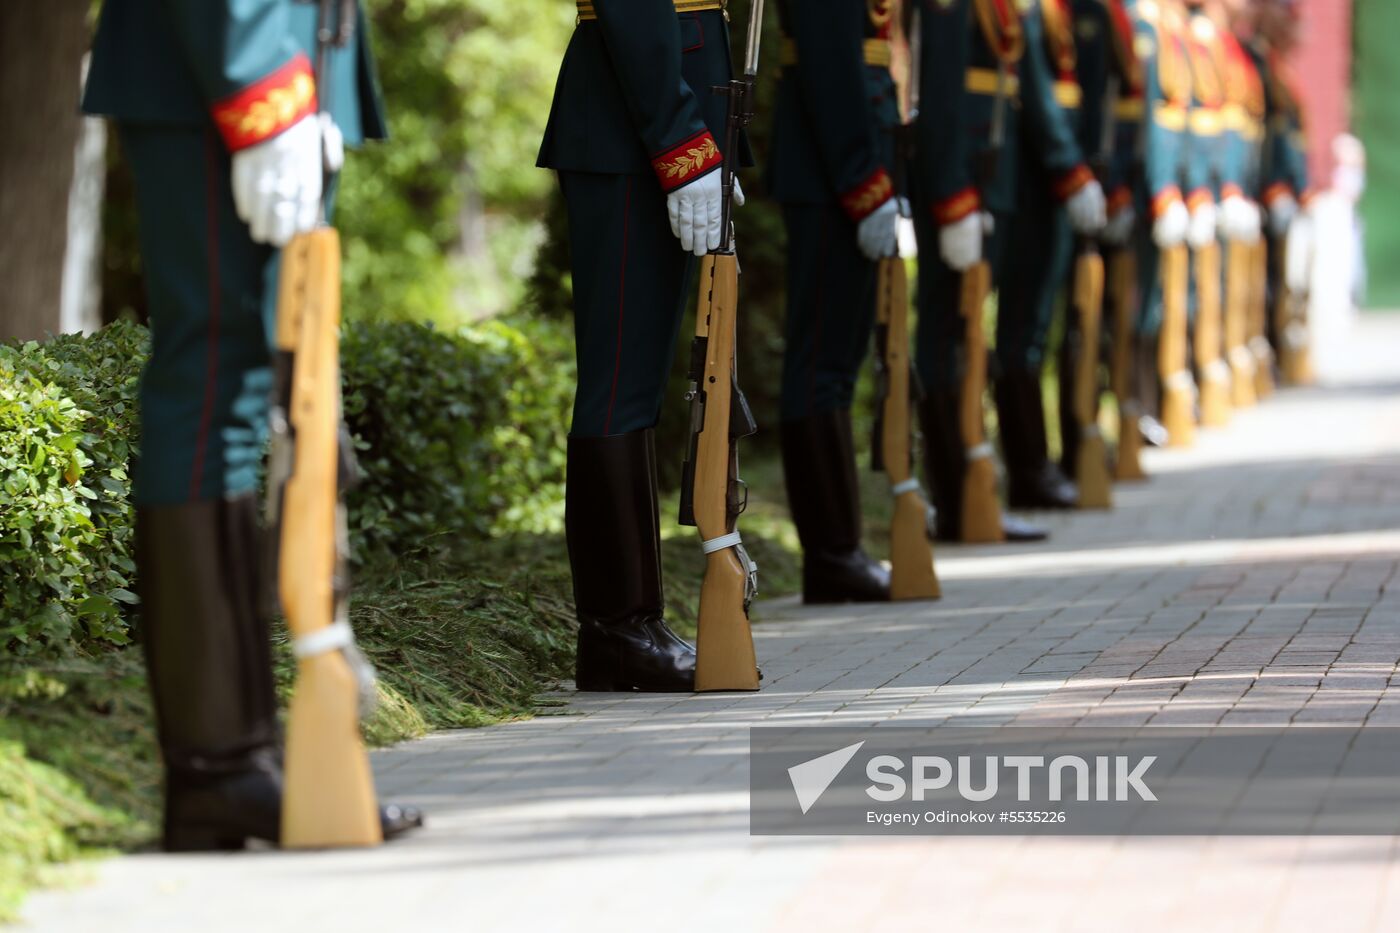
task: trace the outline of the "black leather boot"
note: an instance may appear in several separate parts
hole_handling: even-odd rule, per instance
[[[785,479],[791,512],[803,547],[803,602],[811,604],[888,601],[890,577],[883,565],[868,556],[860,547],[861,517],[858,482],[849,410],[842,409],[783,424],[780,431]]]
[[[966,460],[959,424],[959,405],[960,393],[956,390],[929,390],[919,408],[925,446],[924,455],[925,471],[933,512],[930,524],[931,537],[941,542],[958,542],[961,537],[962,492]]]
[[[569,439],[566,497],[566,532],[579,626],[575,682],[579,691],[612,691],[687,692],[694,688],[695,648],[672,632],[664,623],[654,443],[651,429],[622,435]]]
[[[926,475],[933,506],[930,513],[929,537],[937,541],[955,543],[961,541],[962,490],[966,460],[959,418],[960,393],[956,390],[929,391],[920,407],[921,422],[924,434]],[[1015,543],[1044,541],[1048,536],[1048,530],[1003,512],[1001,518],[1005,541]]]
[[[1043,398],[1038,371],[1012,370],[1003,373],[995,388],[1003,449],[1008,472],[1008,498],[1011,509],[1071,509],[1077,507],[1077,490],[1048,456]]]
[[[166,771],[163,845],[169,851],[240,849],[250,840],[279,841],[282,794],[280,750],[268,626],[261,609],[258,503],[251,495],[236,498],[137,510],[137,554],[142,601],[141,638],[156,710],[159,740]],[[421,814],[409,807],[382,807],[381,824],[387,837],[422,824]]]

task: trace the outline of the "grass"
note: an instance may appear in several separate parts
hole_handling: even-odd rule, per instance
[[[359,643],[379,670],[381,703],[364,728],[370,745],[381,746],[421,736],[434,729],[474,727],[530,716],[548,707],[540,696],[572,673],[574,622],[569,570],[562,535],[526,535],[463,543],[438,560],[368,568],[358,576],[351,612]],[[129,649],[96,656],[41,663],[0,661],[0,922],[15,919],[24,890],[62,880],[61,864],[87,856],[150,846],[158,822],[160,776],[150,704],[139,650]],[[770,456],[746,460],[743,474],[754,490],[741,524],[747,548],[760,566],[763,597],[795,593],[801,581],[796,533],[787,516],[778,461]],[[703,561],[694,529],[675,526],[675,494],[662,501],[663,559],[668,616],[677,630],[693,638]],[[280,625],[275,633],[279,688],[289,694],[294,666]]]

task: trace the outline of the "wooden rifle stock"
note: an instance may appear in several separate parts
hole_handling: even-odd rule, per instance
[[[1307,316],[1308,296],[1306,291],[1292,288],[1290,283],[1295,278],[1290,265],[1299,259],[1288,246],[1288,236],[1278,239],[1280,276],[1278,306],[1275,328],[1278,339],[1280,375],[1286,385],[1307,385],[1314,381]]]
[[[1074,376],[1073,413],[1079,428],[1079,444],[1074,456],[1079,508],[1110,509],[1112,502],[1106,450],[1098,425],[1100,327],[1104,294],[1104,263],[1099,251],[1091,245],[1084,245],[1075,264],[1073,293],[1079,324],[1080,338]]]
[[[734,532],[737,516],[742,510],[735,440],[731,427],[732,407],[738,403],[734,369],[739,265],[734,253],[709,254],[702,260],[696,338],[704,344],[703,369],[693,374],[703,407],[701,429],[695,441],[693,517],[703,542],[718,542]],[[707,551],[699,608],[695,689],[699,691],[759,690],[759,679],[748,611],[754,584],[754,567],[738,542]]]
[[[964,370],[961,395],[960,426],[966,457],[962,502],[961,529],[963,541],[969,543],[995,543],[1005,540],[1001,520],[1001,508],[997,493],[997,480],[991,445],[986,439],[983,406],[987,375],[987,350],[983,325],[983,314],[991,283],[990,265],[983,260],[963,273],[959,313],[964,317],[965,347]]]
[[[936,599],[942,595],[936,573],[933,547],[928,537],[928,506],[913,476],[911,443],[912,433],[911,405],[915,394],[909,352],[907,273],[902,259],[897,256],[881,260],[878,266],[877,325],[877,348],[884,376],[876,454],[896,497],[891,524],[891,600]]]
[[[1226,282],[1225,342],[1228,361],[1231,372],[1231,401],[1234,408],[1241,409],[1254,406],[1257,401],[1255,393],[1255,361],[1248,344],[1248,338],[1251,312],[1250,307],[1253,246],[1233,239],[1228,245]]]
[[[1268,304],[1268,241],[1262,237],[1254,247],[1251,257],[1251,328],[1249,346],[1255,360],[1255,394],[1260,401],[1273,394],[1275,387],[1273,368],[1274,364],[1274,353],[1267,336]],[[1279,305],[1286,308],[1286,282],[1281,282],[1279,293],[1275,298]],[[1286,245],[1281,244],[1277,248],[1286,251]]]
[[[281,839],[283,847],[306,848],[377,845],[382,839],[373,780],[359,728],[363,675],[351,664],[348,624],[344,617],[344,515],[341,503],[339,326],[340,322],[340,246],[336,230],[326,226],[297,237],[282,251],[276,341],[283,373],[273,420],[285,419],[283,434],[291,437],[290,473],[276,492],[280,521],[278,551],[278,593],[299,658],[288,720]]]
[[[1187,365],[1188,329],[1187,295],[1189,278],[1189,254],[1184,244],[1161,251],[1163,286],[1163,316],[1159,339],[1159,370],[1162,383],[1162,421],[1168,433],[1170,447],[1190,447],[1195,441],[1195,385]]]
[[[1214,242],[1196,251],[1196,279],[1199,302],[1195,333],[1195,358],[1200,376],[1200,396],[1201,422],[1203,426],[1218,427],[1227,424],[1230,416],[1230,390],[1228,365],[1221,359],[1222,323],[1220,250],[1218,242]]]
[[[1114,478],[1118,481],[1137,481],[1147,478],[1140,461],[1142,441],[1138,423],[1141,410],[1135,387],[1136,293],[1137,285],[1136,258],[1131,248],[1113,250],[1108,263],[1108,286],[1113,308],[1113,347],[1111,371],[1112,390],[1117,402],[1119,436]]]

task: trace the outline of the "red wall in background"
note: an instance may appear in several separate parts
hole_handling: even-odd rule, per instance
[[[1294,61],[1294,71],[1305,108],[1310,149],[1309,169],[1312,186],[1320,188],[1329,187],[1334,161],[1331,148],[1333,139],[1350,128],[1350,100],[1352,72],[1352,0],[1302,0],[1302,42]]]

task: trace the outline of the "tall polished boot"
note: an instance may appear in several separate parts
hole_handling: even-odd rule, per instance
[[[933,505],[930,521],[930,538],[938,541],[954,543],[961,541],[962,488],[967,460],[960,427],[960,392],[955,390],[929,391],[920,407],[921,424],[924,431],[926,475]],[[1007,542],[1033,542],[1045,540],[1049,535],[1045,529],[1003,512],[1001,518],[1004,537]]]
[[[159,740],[166,771],[163,843],[168,851],[240,849],[250,840],[278,842],[282,794],[280,744],[267,620],[260,610],[260,554],[257,501],[251,495],[237,498],[137,509],[137,555],[142,602],[141,639],[156,711]],[[421,814],[411,808],[381,807],[381,823],[386,838],[422,824]]]
[[[1038,372],[1014,369],[1003,373],[995,386],[995,392],[1003,446],[1008,473],[1008,500],[1011,509],[1072,509],[1078,507],[1077,489],[1049,457],[1042,391]]]
[[[683,692],[694,690],[695,648],[669,630],[664,620],[655,460],[653,432],[649,430],[603,437],[573,437],[569,438],[565,525],[579,625],[575,682],[579,691],[613,691]]]
[[[803,601],[807,604],[888,601],[890,589],[890,572],[864,552],[860,545],[861,514],[854,448],[849,410],[837,409],[781,425],[781,441],[785,479],[791,511],[803,549]]]

